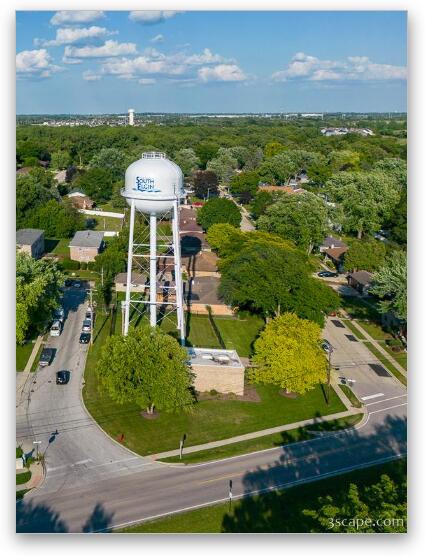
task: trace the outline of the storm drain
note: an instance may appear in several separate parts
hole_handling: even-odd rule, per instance
[[[333,320],[331,321],[334,325],[335,326],[339,328],[345,328],[344,324],[342,323],[338,320]]]
[[[369,364],[369,367],[379,376],[383,376],[388,377],[392,375],[381,365],[377,364],[376,364]]]
[[[356,342],[358,341],[356,337],[354,335],[348,334],[346,335],[345,335],[348,340],[352,342]]]

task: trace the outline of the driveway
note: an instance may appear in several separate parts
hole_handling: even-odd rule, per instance
[[[39,491],[56,492],[64,487],[69,488],[118,475],[130,473],[144,465],[144,460],[133,454],[105,435],[86,412],[82,404],[81,395],[83,375],[88,346],[79,344],[79,337],[87,306],[86,291],[68,287],[64,294],[64,306],[66,317],[62,334],[58,337],[49,337],[47,345],[56,349],[56,355],[51,365],[31,374],[24,391],[17,401],[17,442],[23,445],[26,453],[32,451],[34,439],[42,442],[39,446],[40,452],[44,453],[47,477]],[[71,379],[67,385],[56,385],[56,372],[62,369],[71,370]]]

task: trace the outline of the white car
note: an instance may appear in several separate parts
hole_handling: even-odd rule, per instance
[[[92,324],[91,320],[87,319],[86,318],[83,322],[82,328],[82,332],[91,332],[92,328]]]
[[[55,320],[52,325],[50,329],[50,336],[60,336],[62,331],[62,324],[60,320]]]

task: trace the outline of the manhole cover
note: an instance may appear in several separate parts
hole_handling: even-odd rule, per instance
[[[358,341],[356,337],[354,335],[348,334],[346,335],[345,335],[348,340],[352,342],[356,342]]]
[[[344,324],[342,323],[338,320],[332,320],[331,322],[333,323],[335,327],[341,328],[345,328]]]
[[[388,377],[392,375],[381,365],[377,364],[369,364],[369,367],[379,376],[384,376]]]

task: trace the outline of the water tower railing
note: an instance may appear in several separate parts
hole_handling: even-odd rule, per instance
[[[166,154],[162,152],[157,152],[153,151],[151,152],[144,152],[142,155],[142,159],[164,159],[166,158]]]

